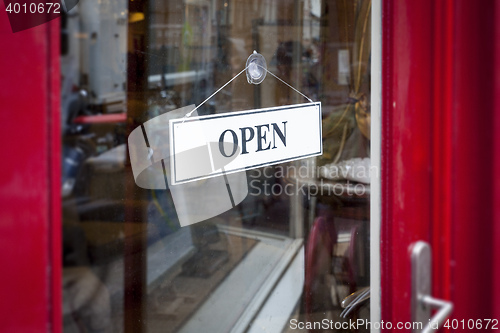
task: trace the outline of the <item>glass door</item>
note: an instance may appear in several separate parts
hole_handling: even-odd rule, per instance
[[[370,0],[351,1],[319,0],[292,1],[242,0],[105,0],[82,2],[61,19],[62,126],[63,258],[63,325],[66,332],[236,332],[349,331],[351,320],[370,320],[370,208],[372,174],[371,127],[371,21],[372,5]],[[143,189],[135,183],[128,137],[137,128],[146,133],[145,122],[194,104],[200,117],[306,103],[321,102],[322,155],[250,169],[243,172],[248,194],[240,203],[218,215],[184,227],[180,224],[175,194],[167,184],[164,189]],[[254,50],[264,56],[269,73],[261,84],[249,84],[244,75],[237,76]],[[189,194],[183,198],[187,210],[210,204],[225,194],[214,193],[195,200]],[[219,93],[207,98],[230,81]],[[358,332],[370,330],[360,325]]]

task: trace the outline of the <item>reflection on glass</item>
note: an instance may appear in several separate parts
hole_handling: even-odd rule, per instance
[[[68,332],[189,332],[298,331],[346,331],[313,323],[328,319],[333,323],[369,317],[366,289],[369,285],[370,109],[370,1],[307,0],[303,1],[231,0],[102,0],[82,2],[62,19],[61,88],[63,143],[62,169],[63,207],[63,288],[64,330]],[[322,102],[324,154],[319,157],[246,171],[249,195],[234,208],[208,220],[185,227],[180,226],[170,190],[145,190],[134,184],[126,139],[132,131],[150,119],[188,105],[198,105],[242,70],[248,57],[255,50],[265,57],[269,71],[313,100]],[[196,110],[201,115],[229,112],[307,102],[302,96],[269,74],[260,85],[248,84],[244,74]],[[356,300],[348,295],[356,293],[363,296]]]

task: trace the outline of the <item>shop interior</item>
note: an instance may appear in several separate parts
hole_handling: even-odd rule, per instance
[[[61,89],[63,248],[63,329],[67,332],[291,332],[290,322],[332,320],[336,322],[369,317],[370,251],[370,112],[371,1],[367,0],[346,1],[336,0],[84,0],[61,18]],[[305,103],[306,99],[283,81],[322,106],[323,155],[246,171],[248,195],[239,205],[217,216],[189,226],[180,227],[170,189],[143,189],[136,185],[131,167],[127,138],[131,131],[150,119],[188,105],[199,105],[242,70],[254,50],[264,56],[269,71],[282,80],[268,74],[261,84],[250,84],[242,74],[197,109],[199,116]],[[303,332],[350,331],[343,329],[304,329]]]

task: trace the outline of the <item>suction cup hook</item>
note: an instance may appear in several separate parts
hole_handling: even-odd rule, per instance
[[[246,74],[248,83],[253,84],[259,84],[265,79],[267,72],[267,64],[265,58],[260,54],[255,51],[248,57],[246,64]]]

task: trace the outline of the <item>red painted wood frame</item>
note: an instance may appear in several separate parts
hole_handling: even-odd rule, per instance
[[[500,318],[500,287],[493,283],[500,280],[500,225],[500,177],[493,176],[500,173],[500,118],[499,109],[500,83],[499,74],[500,29],[500,6],[493,1],[385,1],[383,5],[383,70],[382,249],[382,319],[392,322],[410,320],[410,299],[409,244],[420,239],[431,241],[434,251],[434,295],[452,300],[455,304],[454,319]],[[3,127],[0,136],[4,156],[0,169],[0,236],[1,264],[0,284],[2,292],[0,331],[61,331],[61,272],[59,86],[59,30],[57,21],[15,34],[11,33],[4,7],[0,4],[0,33],[3,50],[0,54],[0,96]]]
[[[0,136],[1,157],[0,172],[0,332],[61,332],[62,321],[61,274],[61,227],[60,166],[61,162],[60,109],[60,77],[59,58],[60,24],[59,19],[22,32],[12,33],[3,2],[0,3],[0,114],[2,122]]]
[[[437,1],[425,0],[413,1],[383,0],[383,51],[382,70],[383,84],[382,107],[382,226],[381,235],[382,319],[390,322],[411,321],[410,298],[411,285],[409,245],[418,240],[431,242],[433,250],[433,295],[453,301],[455,307],[452,317],[459,320],[500,318],[500,288],[495,282],[500,281],[500,177],[496,176],[500,171],[500,87],[499,80],[500,2],[492,0],[481,1],[449,0]]]

